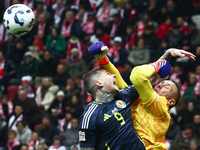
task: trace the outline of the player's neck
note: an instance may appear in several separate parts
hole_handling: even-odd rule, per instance
[[[105,91],[101,89],[97,89],[95,96],[95,101],[98,102],[105,103],[110,102],[114,100],[114,96],[113,93],[106,91]]]

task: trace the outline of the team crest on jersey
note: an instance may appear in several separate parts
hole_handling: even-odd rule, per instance
[[[85,136],[85,132],[79,131],[79,141],[86,141]]]
[[[117,107],[121,108],[125,108],[126,107],[126,103],[121,100],[118,100],[116,103]]]

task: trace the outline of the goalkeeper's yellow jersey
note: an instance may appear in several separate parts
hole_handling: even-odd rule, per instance
[[[157,94],[153,89],[148,79],[155,73],[155,70],[153,66],[149,65],[143,65],[145,66],[140,66],[139,69],[134,69],[131,74],[131,78],[130,76],[131,81],[134,85],[138,92],[140,96],[140,98],[133,103],[131,107],[131,111],[132,119],[134,126],[137,132],[142,139],[144,143],[147,150],[167,150],[167,146],[164,143],[166,133],[169,127],[170,120],[171,118],[169,112],[168,113],[169,108],[166,97],[161,96],[157,95]],[[127,85],[122,78],[120,74],[113,64],[109,62],[108,64],[100,66],[103,68],[107,70],[111,73],[117,75],[116,80],[117,78],[117,86],[121,89],[122,89],[128,86]]]

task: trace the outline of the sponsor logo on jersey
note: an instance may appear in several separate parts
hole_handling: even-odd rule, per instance
[[[85,136],[85,132],[79,131],[79,141],[86,141]]]
[[[126,103],[121,100],[118,100],[116,103],[117,107],[121,108],[125,108],[126,107]]]
[[[104,121],[108,120],[111,116],[112,115],[104,114]]]

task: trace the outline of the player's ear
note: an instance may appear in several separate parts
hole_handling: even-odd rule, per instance
[[[97,87],[103,87],[103,83],[102,82],[97,80],[95,83]]]
[[[173,99],[168,100],[168,105],[170,106],[174,106],[176,103],[175,99],[171,98]]]

